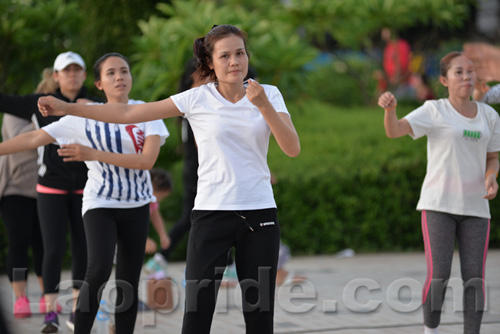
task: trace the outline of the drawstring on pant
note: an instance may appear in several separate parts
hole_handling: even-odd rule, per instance
[[[247,218],[240,213],[242,212],[238,212],[234,211],[235,214],[242,219],[251,231],[253,232],[254,230],[249,224],[246,219]]]

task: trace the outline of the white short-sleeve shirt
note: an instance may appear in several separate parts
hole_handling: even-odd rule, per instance
[[[451,104],[448,99],[428,100],[420,107],[409,114],[405,118],[412,128],[414,140],[427,135],[427,171],[422,188],[420,199],[417,205],[417,210],[431,210],[455,214],[490,218],[490,213],[488,201],[482,197],[486,194],[485,180],[486,156],[488,152],[500,152],[500,125],[498,113],[488,105],[476,102],[477,106],[477,115],[473,118],[468,118],[460,114]]]
[[[108,152],[130,154],[138,154],[142,151],[146,136],[157,135],[161,137],[161,146],[169,135],[167,128],[162,120],[133,124],[119,124],[107,123],[74,116],[66,116],[57,121],[42,128],[61,145],[74,143],[92,147],[99,150]],[[155,200],[148,170],[122,168],[97,161],[85,161],[88,168],[88,179],[84,189],[82,208],[82,215],[90,209],[101,208],[133,208],[142,206]],[[134,100],[129,100],[128,104],[139,104],[145,102]]]
[[[171,97],[177,107],[189,121],[195,137],[198,148],[199,165],[198,172],[199,177],[194,209],[199,210],[252,210],[276,207],[270,180],[270,173],[267,163],[267,154],[271,131],[259,110],[248,99],[245,95],[240,101],[233,103],[226,100],[218,91],[214,82],[189,90]],[[288,114],[282,95],[276,87],[268,85],[262,85],[269,100],[277,112]]]

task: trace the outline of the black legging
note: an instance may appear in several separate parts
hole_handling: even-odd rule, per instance
[[[31,246],[33,259],[34,268],[36,275],[40,277],[42,274],[43,246],[38,217],[37,212],[37,202],[35,198],[16,195],[10,195],[2,198],[0,202],[0,213],[5,224],[9,244],[6,263],[8,277],[10,282],[17,281],[24,281],[27,279],[29,263],[28,250]],[[14,276],[14,270],[16,270],[16,274]]]
[[[117,295],[115,312],[116,334],[133,333],[138,309],[138,288],[140,275],[143,262],[145,245],[149,227],[149,204],[138,208],[124,209],[116,209],[100,208],[87,211],[83,217],[88,247],[88,265],[83,286],[82,286],[78,300],[75,321],[75,334],[90,333],[98,309],[102,291],[111,274],[115,249],[117,250],[116,270]]]
[[[44,247],[44,257],[42,270],[44,289],[44,293],[57,293],[60,280],[63,259],[66,251],[67,229],[68,219],[70,224],[71,237],[72,271],[73,287],[79,289],[83,280],[87,263],[87,255],[84,226],[81,215],[82,199],[82,194],[52,194],[38,193],[38,198],[37,202],[40,225]]]

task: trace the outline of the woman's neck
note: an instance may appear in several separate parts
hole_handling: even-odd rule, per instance
[[[109,103],[122,103],[127,104],[129,99],[127,94],[127,96],[123,96],[117,97],[106,96],[108,104]]]
[[[452,96],[451,95],[448,99],[452,105],[456,110],[458,112],[464,116],[470,118],[475,117],[475,116],[477,112],[476,104],[469,99],[471,98],[464,98]]]
[[[65,97],[71,101],[75,101],[78,96],[78,95],[80,91],[66,90],[62,90],[64,89],[60,88],[61,94]]]
[[[241,83],[233,84],[218,84],[217,87],[218,92],[227,100],[233,103],[235,103],[242,99],[245,95],[246,91],[242,81]]]

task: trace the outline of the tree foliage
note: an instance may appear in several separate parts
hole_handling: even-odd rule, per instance
[[[249,33],[249,48],[251,55],[251,63],[257,70],[261,82],[278,85],[285,95],[295,94],[304,83],[303,77],[304,66],[316,56],[316,49],[307,44],[297,33],[290,21],[285,19],[282,5],[278,2],[264,6],[264,2],[258,0],[256,7],[249,9],[249,4],[243,1],[190,1],[172,1],[172,4],[158,4],[159,14],[139,23],[142,35],[134,40],[137,51],[132,58],[137,64],[136,70],[137,88],[153,99],[170,95],[176,92],[177,83],[186,62],[192,55],[193,41],[197,38],[203,36],[216,24],[234,24]]]
[[[68,3],[63,0],[37,1],[31,0],[18,1],[9,0],[0,0],[0,91],[8,93],[31,93],[39,80],[43,68],[52,66],[55,56],[59,53],[68,49],[72,49],[77,52],[81,51],[82,47],[78,40],[78,34],[82,21],[82,17],[79,12],[77,4],[73,2]]]
[[[408,0],[404,1],[392,0],[361,0],[353,1],[331,0],[291,0],[288,9],[293,16],[297,25],[302,25],[309,37],[313,40],[324,41],[324,37],[328,34],[343,48],[358,49],[371,46],[374,39],[384,26],[396,31],[404,30],[416,26],[451,30],[461,28],[469,15],[469,7],[473,0]]]
[[[140,33],[137,22],[142,19],[147,19],[155,10],[155,5],[161,1],[155,0],[76,0],[79,6],[79,10],[85,22],[80,29],[79,42],[86,47],[82,50],[82,55],[86,59],[93,62],[105,53],[114,52],[118,52],[127,56],[132,53],[132,39]]]

